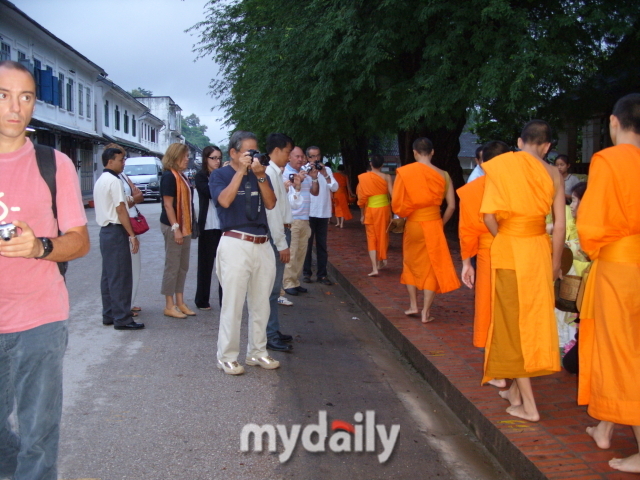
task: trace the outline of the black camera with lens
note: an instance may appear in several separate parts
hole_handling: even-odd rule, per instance
[[[256,150],[250,149],[252,150],[248,150],[248,152],[252,158],[254,158],[258,159],[259,163],[265,167],[269,165],[270,161],[270,157],[268,154],[259,152],[260,151]]]
[[[316,170],[320,171],[324,169],[324,165],[323,165],[322,161],[317,161],[314,164],[314,168],[315,166]]]

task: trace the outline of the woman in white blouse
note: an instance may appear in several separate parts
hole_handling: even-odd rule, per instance
[[[200,233],[198,241],[197,289],[195,299],[196,306],[201,310],[210,310],[211,306],[209,301],[213,267],[215,263],[216,254],[221,235],[220,225],[216,210],[210,195],[209,184],[209,176],[212,171],[220,167],[222,160],[222,151],[216,146],[206,146],[202,153],[202,166],[195,176],[195,183],[199,199],[199,210],[198,225]],[[220,306],[222,299],[222,288],[219,284],[219,300]]]

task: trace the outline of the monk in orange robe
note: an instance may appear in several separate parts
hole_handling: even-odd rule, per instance
[[[519,152],[510,152],[499,156],[483,167],[487,178],[480,212],[488,229],[495,237],[491,246],[492,296],[492,317],[486,344],[483,384],[492,379],[514,378],[510,389],[499,393],[512,404],[506,411],[511,415],[535,422],[540,418],[535,402],[530,377],[545,375],[560,370],[559,343],[554,310],[553,280],[561,276],[561,257],[565,236],[565,208],[564,183],[557,169],[543,160],[551,145],[551,127],[541,120],[532,120],[524,128],[518,141]],[[555,219],[553,230],[553,259],[544,218],[552,209]]]
[[[403,269],[400,282],[407,285],[410,301],[410,309],[405,311],[406,315],[418,314],[417,297],[417,290],[424,290],[424,305],[422,311],[422,323],[427,323],[435,319],[428,314],[436,293],[445,293],[459,288],[460,284],[455,271],[443,229],[444,224],[450,219],[455,209],[454,191],[448,174],[430,163],[434,153],[432,142],[424,137],[414,141],[413,145],[414,163],[398,168],[392,194],[392,209],[398,215],[406,219],[403,241]],[[440,207],[444,199],[447,205],[444,215],[441,218]]]
[[[588,413],[600,421],[599,425],[586,429],[601,449],[609,448],[615,423],[632,426],[637,441],[640,446],[640,191],[637,184],[637,174],[640,170],[640,94],[632,94],[619,99],[610,118],[610,136],[615,146],[597,152],[592,158],[587,189],[578,211],[577,226],[582,249],[594,260],[588,279],[580,316],[579,359],[580,363],[578,401],[580,405],[588,404]],[[640,473],[640,452],[626,458],[609,460],[611,468],[627,472]]]
[[[494,237],[489,231],[481,218],[480,209],[484,192],[486,177],[481,176],[457,190],[460,201],[459,235],[463,265],[461,274],[462,282],[471,289],[475,287],[475,305],[473,335],[473,345],[480,348],[485,348],[491,317],[491,278],[490,247]],[[481,151],[481,157],[486,162],[498,155],[511,151],[506,143],[499,141],[491,141],[486,144]],[[505,387],[505,380],[489,382],[496,386]],[[477,255],[477,272],[472,265],[470,259]]]
[[[389,200],[392,193],[392,183],[390,175],[383,173],[381,169],[384,163],[384,158],[380,155],[374,155],[370,161],[372,170],[358,176],[358,185],[356,190],[358,199],[358,205],[361,210],[361,223],[365,225],[368,249],[372,266],[372,271],[368,276],[378,276],[378,268],[383,268],[386,264],[388,245],[388,228],[390,221],[391,213]]]
[[[352,195],[349,183],[348,178],[344,173],[344,165],[338,165],[338,171],[333,174],[334,178],[338,184],[338,190],[333,194],[334,214],[336,218],[336,226],[342,228],[343,228],[344,220],[349,220],[353,218],[348,205],[349,199]]]

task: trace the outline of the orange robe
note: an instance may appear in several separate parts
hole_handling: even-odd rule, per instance
[[[487,177],[480,213],[495,214],[499,226],[498,233],[491,246],[492,296],[492,319],[487,338],[483,383],[493,378],[517,378],[539,376],[560,370],[559,343],[554,310],[555,304],[552,277],[552,262],[549,237],[545,229],[545,218],[551,209],[555,192],[552,178],[542,163],[526,152],[509,152],[494,158],[483,166]]]
[[[392,209],[398,216],[406,218],[403,240],[403,271],[400,280],[402,284],[413,285],[420,290],[430,290],[439,293],[445,293],[459,288],[460,284],[451,257],[444,233],[440,207],[445,196],[449,181],[431,167],[418,162],[397,168],[392,198]]]
[[[390,206],[388,200],[388,190],[387,181],[375,173],[371,172],[367,172],[358,176],[358,184],[357,188],[358,206],[361,208],[365,207],[365,217],[364,222],[367,238],[368,251],[376,251],[378,260],[386,260],[389,240],[387,230],[390,222],[391,214]],[[379,207],[372,206],[368,206],[369,200],[376,196],[384,196],[387,200],[387,205]],[[383,200],[382,197],[376,197]]]
[[[336,217],[342,217],[346,220],[352,219],[352,215],[349,208],[348,203],[349,198],[347,186],[348,179],[347,176],[339,172],[335,172],[333,175],[339,186],[338,190],[333,195],[333,200]]]
[[[481,219],[480,209],[484,192],[486,177],[482,176],[456,190],[460,199],[459,206],[460,217],[459,222],[459,236],[461,248],[461,256],[463,260],[477,255],[477,266],[475,274],[475,306],[473,336],[473,346],[485,348],[491,317],[491,258],[490,249],[493,237]]]
[[[577,216],[577,227],[582,249],[594,260],[588,279],[580,317],[579,358],[580,362],[578,404],[588,404],[588,414],[597,419],[628,425],[640,425],[640,191],[637,185],[637,174],[640,170],[640,149],[627,143],[597,152],[592,159],[587,190],[580,205]]]

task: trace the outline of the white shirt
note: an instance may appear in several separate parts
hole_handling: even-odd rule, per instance
[[[332,203],[331,192],[335,192],[340,188],[334,178],[331,169],[325,166],[324,170],[318,173],[319,191],[317,196],[311,196],[310,212],[308,216],[319,218],[330,218],[332,215]],[[324,174],[325,169],[330,179],[326,180],[325,181]]]
[[[285,237],[284,224],[291,224],[293,219],[292,214],[292,207],[299,208],[302,203],[302,195],[296,195],[295,189],[291,188],[288,194],[285,187],[280,167],[271,160],[266,169],[266,172],[271,181],[276,199],[276,204],[274,208],[267,211],[267,219],[271,235],[278,251],[281,251],[289,248]]]
[[[98,179],[94,186],[93,195],[95,207],[95,215],[97,224],[102,227],[106,226],[110,223],[121,224],[116,211],[116,207],[121,203],[126,204],[126,199],[122,182],[119,177],[105,171]]]
[[[220,224],[216,209],[211,198],[208,204],[207,218],[206,216],[204,229],[209,230],[220,229]]]
[[[123,171],[119,176],[123,184],[124,191],[125,195],[125,199],[131,195],[132,198],[132,192],[131,187],[128,182],[128,177]],[[130,218],[136,217],[137,213],[135,205],[131,206],[133,207],[128,207],[128,213]],[[125,205],[129,205],[126,200],[125,201]]]
[[[467,181],[467,183],[469,183],[474,180],[486,174],[480,165],[476,165],[469,177]]]

